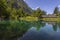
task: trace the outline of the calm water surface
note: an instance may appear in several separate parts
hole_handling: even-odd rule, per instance
[[[10,23],[9,20],[8,22],[0,22],[0,40],[60,40],[60,22],[52,22],[38,21],[29,22],[25,21],[13,22]]]
[[[27,30],[25,34],[22,35],[24,36],[22,36],[17,40],[60,40],[60,23],[56,22],[41,22],[40,21],[36,22],[36,23],[32,25],[32,24],[29,25],[33,26]]]

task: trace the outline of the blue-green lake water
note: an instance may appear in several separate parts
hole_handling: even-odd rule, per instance
[[[32,27],[27,30],[25,34],[23,34],[23,36],[18,39],[21,40],[60,40],[60,23],[54,22],[42,22],[38,23],[40,22],[36,23],[38,24],[32,25]]]
[[[51,21],[53,22],[40,21],[30,21],[32,22],[24,21],[15,22],[11,22],[7,21],[9,22],[0,22],[0,40],[60,40],[60,22],[56,22],[54,21],[55,22]]]

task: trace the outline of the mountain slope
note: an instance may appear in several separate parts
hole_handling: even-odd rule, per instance
[[[32,11],[32,9],[27,5],[25,1],[21,0],[7,0],[8,2],[8,4],[10,7],[18,9],[23,8],[23,11],[29,13],[33,12]]]

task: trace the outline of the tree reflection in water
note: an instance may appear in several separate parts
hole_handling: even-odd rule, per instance
[[[36,27],[37,29],[38,31],[39,29],[39,28],[44,26],[46,24],[39,21],[28,22],[26,21],[1,21],[0,24],[0,40],[16,40],[25,33],[28,29],[32,27]]]
[[[53,30],[56,31],[57,31],[58,26],[60,29],[60,22],[48,22],[36,21],[29,21],[31,22],[25,21],[1,21],[0,24],[0,40],[16,40],[28,31],[28,29],[32,28],[33,27],[34,27],[38,30],[40,30],[41,26],[43,28],[46,24],[47,23],[52,25],[53,26]]]
[[[37,22],[37,25],[35,24],[36,26],[31,28],[25,33],[24,36],[22,36],[21,38],[19,38],[19,40],[60,40],[60,29],[59,28],[60,27],[60,22],[40,22],[43,23],[41,24],[40,27],[39,27],[39,30],[37,26],[40,26],[38,25],[39,22]],[[44,27],[42,27],[43,25],[42,24],[45,24]],[[34,22],[33,22],[34,23]],[[32,24],[33,25],[33,24]],[[38,29],[38,30],[37,30]]]

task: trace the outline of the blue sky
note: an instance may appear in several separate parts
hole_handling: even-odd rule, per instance
[[[36,9],[37,7],[41,7],[39,8],[47,12],[48,15],[49,13],[52,14],[54,10],[54,9],[57,5],[60,9],[60,0],[25,0],[26,2],[29,6],[30,7],[33,9]]]

